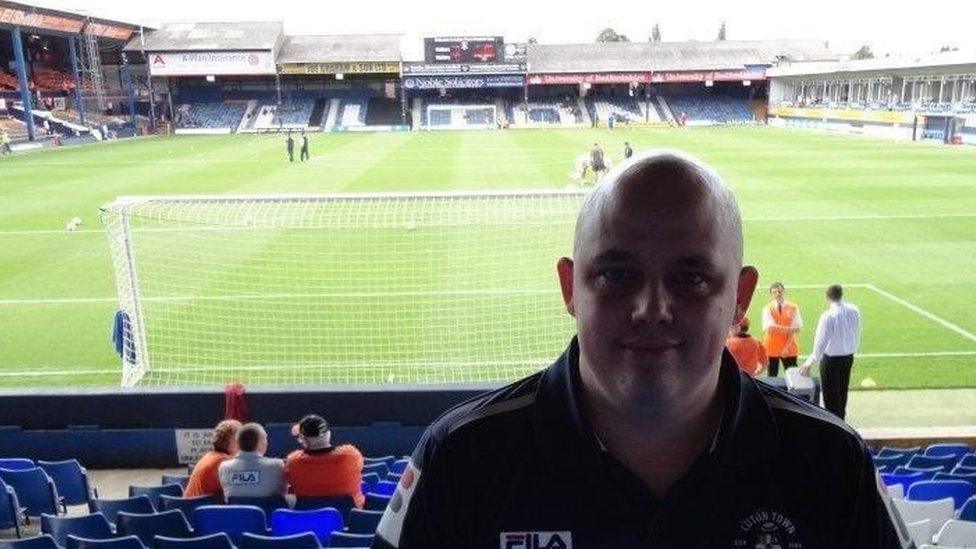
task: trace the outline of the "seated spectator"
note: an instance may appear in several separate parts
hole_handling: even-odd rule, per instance
[[[266,497],[278,495],[285,496],[286,488],[283,460],[264,457],[268,443],[267,435],[263,427],[256,423],[248,423],[241,427],[237,439],[239,452],[237,456],[222,463],[219,467],[220,484],[226,497]]]
[[[286,457],[286,475],[292,491],[296,496],[325,497],[347,495],[352,497],[357,507],[362,508],[365,498],[361,490],[361,482],[364,460],[360,451],[351,445],[342,445],[334,448],[331,444],[331,433],[325,419],[316,415],[307,415],[293,429],[293,434],[297,436],[302,449],[293,451]]]
[[[735,359],[740,369],[754,378],[764,372],[769,362],[766,351],[762,343],[749,335],[749,321],[746,316],[739,323],[731,328],[726,343],[727,348]]]
[[[237,443],[237,436],[242,424],[236,420],[224,420],[217,424],[214,430],[213,441],[213,450],[209,451],[201,457],[194,467],[184,492],[184,497],[188,498],[214,494],[223,500],[223,494],[218,473],[219,465],[238,452]]]

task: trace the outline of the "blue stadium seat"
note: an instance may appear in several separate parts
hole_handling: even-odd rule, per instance
[[[373,493],[367,493],[365,502],[364,509],[376,511],[384,511],[389,503],[391,497]]]
[[[364,494],[369,492],[374,485],[378,483],[381,479],[378,474],[374,473],[371,473],[362,475],[361,486],[361,490]]]
[[[364,465],[370,465],[378,463],[385,463],[388,467],[392,465],[398,458],[392,455],[387,456],[373,457],[368,457],[364,458]]]
[[[207,535],[219,532],[223,532],[227,534],[235,545],[239,544],[241,536],[245,533],[267,534],[267,524],[265,512],[260,507],[239,505],[199,506],[194,512],[193,521],[196,533],[202,535]]]
[[[5,529],[14,528],[18,539],[21,535],[20,528],[20,524],[24,517],[23,511],[19,504],[19,500],[13,488],[6,485],[0,478],[0,529]]]
[[[41,469],[36,467],[32,469],[18,470],[6,470],[0,469],[0,478],[13,489],[17,496],[20,504],[27,516],[39,516],[44,513],[55,515],[59,513],[60,506],[56,489],[53,480]]]
[[[401,476],[409,464],[409,459],[402,459],[395,462],[390,467],[390,472]]]
[[[178,484],[185,490],[190,478],[189,475],[169,475],[165,474],[161,476],[161,485]]]
[[[391,472],[384,480],[398,484],[403,475],[400,474],[396,474]]]
[[[61,549],[50,535],[46,535],[39,536],[25,539],[11,540],[0,540],[0,549]]]
[[[884,469],[893,470],[897,467],[906,465],[911,456],[907,454],[898,454],[894,455],[890,455],[886,457],[881,457],[877,456],[873,457],[874,465],[880,470]]]
[[[373,473],[377,474],[381,479],[386,477],[389,472],[389,468],[386,463],[372,463],[370,464],[364,465],[362,472],[363,475]]]
[[[316,497],[300,496],[296,498],[294,509],[299,510],[306,510],[319,509],[329,507],[337,509],[344,517],[348,516],[350,510],[355,507],[355,502],[350,496]]]
[[[907,493],[908,489],[912,484],[925,480],[930,480],[926,477],[926,473],[918,472],[912,472],[903,474],[887,473],[881,474],[881,477],[886,487],[896,484],[902,485],[903,492]]]
[[[881,458],[889,457],[893,455],[907,455],[906,461],[915,455],[921,452],[921,447],[907,447],[903,448],[897,447],[889,447],[885,446],[875,455]]]
[[[166,511],[176,509],[182,511],[184,515],[188,520],[192,520],[193,512],[197,507],[205,505],[216,505],[222,503],[216,495],[206,495],[197,497],[187,498],[176,496],[160,495],[160,511]]]
[[[38,461],[38,466],[43,469],[54,482],[58,494],[63,500],[63,505],[73,505],[90,504],[91,500],[98,497],[97,491],[90,486],[89,478],[87,472],[76,459],[54,462]]]
[[[88,539],[72,535],[68,537],[67,545],[67,549],[145,549],[148,547],[137,537],[132,535],[115,538],[101,539]]]
[[[357,534],[374,534],[384,511],[373,511],[356,509],[352,509],[349,514],[346,530],[350,533]]]
[[[935,474],[932,480],[938,481],[947,480],[955,480],[968,482],[976,486],[976,473],[972,474],[967,474],[945,473],[940,472]]]
[[[305,532],[313,532],[321,543],[327,544],[331,533],[343,530],[344,520],[341,512],[333,508],[325,508],[317,510],[299,511],[287,509],[277,509],[271,516],[271,533],[276,536],[288,536]]]
[[[958,465],[951,471],[952,474],[956,474],[967,475],[976,474],[976,467],[969,467]]]
[[[238,545],[239,549],[317,549],[322,547],[317,537],[312,532],[306,532],[287,536],[264,536],[248,533],[242,535],[240,544]]]
[[[370,534],[356,534],[341,532],[335,532],[330,536],[329,548],[342,547],[346,548],[353,547],[371,547],[375,535]]]
[[[391,496],[396,492],[397,483],[388,481],[382,481],[373,486],[370,493],[378,494],[386,496]]]
[[[96,499],[92,501],[89,507],[92,513],[98,512],[104,515],[110,524],[115,524],[117,520],[117,513],[124,512],[138,514],[152,514],[155,510],[148,496],[142,495],[136,497],[116,500],[102,499]]]
[[[976,454],[970,454],[963,456],[960,460],[957,465],[963,467],[967,467],[976,468]]]
[[[112,527],[101,513],[69,517],[59,517],[46,514],[41,516],[41,531],[52,536],[60,546],[66,546],[69,535],[92,539],[104,539],[113,537]]]
[[[118,536],[131,535],[137,536],[144,544],[151,546],[154,544],[154,537],[158,535],[168,537],[190,537],[193,531],[181,512],[176,510],[152,514],[135,514],[122,511],[118,512],[116,529]]]
[[[954,468],[958,460],[955,456],[950,455],[944,456],[937,456],[915,455],[908,461],[907,468],[918,470],[924,470],[938,467],[944,472],[949,472]]]
[[[905,467],[897,467],[892,473],[896,475],[917,474],[921,474],[921,480],[931,480],[937,472],[942,472],[941,467],[936,467],[925,469],[917,469]]]
[[[923,455],[931,457],[951,456],[955,458],[955,463],[965,456],[971,453],[972,449],[966,444],[962,443],[939,443],[929,445]]]
[[[270,516],[276,509],[288,509],[289,505],[286,499],[282,496],[256,497],[245,497],[236,496],[228,498],[228,503],[235,505],[240,505],[255,506],[260,508],[264,511],[266,516]]]
[[[171,538],[163,536],[156,536],[155,541],[155,549],[234,549],[234,545],[226,534],[221,532],[205,536],[186,538]]]
[[[975,496],[968,499],[964,504],[960,510],[959,515],[959,520],[972,521],[976,522],[976,496]]]
[[[964,503],[976,493],[976,486],[966,481],[922,481],[913,484],[906,493],[907,499],[917,501],[932,501],[952,497],[956,508],[957,509],[961,508]]]
[[[35,468],[36,464],[33,460],[25,458],[0,458],[0,469],[11,470],[26,470]]]
[[[128,492],[130,498],[142,495],[146,495],[150,500],[153,505],[154,509],[159,509],[161,505],[159,499],[160,495],[182,496],[183,492],[183,487],[178,484],[169,484],[158,486],[129,486]]]

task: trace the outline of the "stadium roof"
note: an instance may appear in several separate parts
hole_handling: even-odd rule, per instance
[[[529,73],[553,73],[675,71],[740,69],[748,65],[773,65],[784,59],[801,60],[836,60],[839,56],[830,52],[826,42],[814,40],[776,40],[772,41],[658,42],[610,42],[556,45],[528,44]]]
[[[811,76],[844,73],[859,73],[880,71],[906,73],[922,72],[926,70],[944,72],[951,67],[960,67],[963,72],[973,72],[976,65],[976,52],[955,51],[908,57],[889,57],[872,59],[823,62],[794,63],[769,69],[766,75],[770,77]]]
[[[366,34],[364,35],[307,35],[287,36],[278,59],[278,63],[285,64],[347,62],[382,62],[399,61],[401,57],[401,34]]]
[[[283,36],[283,22],[242,22],[174,23],[164,24],[160,29],[145,33],[144,47],[137,38],[127,45],[126,50],[167,51],[228,51],[251,50],[274,50],[279,44]]]
[[[86,27],[88,32],[101,37],[125,40],[133,32],[139,29],[141,25],[109,19],[94,17],[87,14],[32,5],[6,0],[0,0],[0,28],[11,28],[15,26],[19,26],[34,32],[47,33],[76,34]]]

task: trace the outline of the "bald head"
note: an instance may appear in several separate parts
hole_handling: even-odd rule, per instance
[[[714,223],[741,266],[743,254],[741,217],[735,198],[717,173],[710,167],[696,158],[675,151],[659,150],[635,156],[612,171],[594,191],[581,208],[577,222],[574,243],[574,256],[580,256],[595,231],[599,231],[622,208],[639,211],[649,224],[662,215],[681,215],[689,224]]]

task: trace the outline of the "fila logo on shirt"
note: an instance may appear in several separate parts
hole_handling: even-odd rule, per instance
[[[500,549],[572,549],[572,545],[571,532],[565,531],[557,532],[520,532],[516,533],[508,532],[504,532],[500,534]]]
[[[255,470],[253,471],[246,471],[234,472],[230,474],[229,484],[236,486],[256,485],[260,483],[260,471]]]

